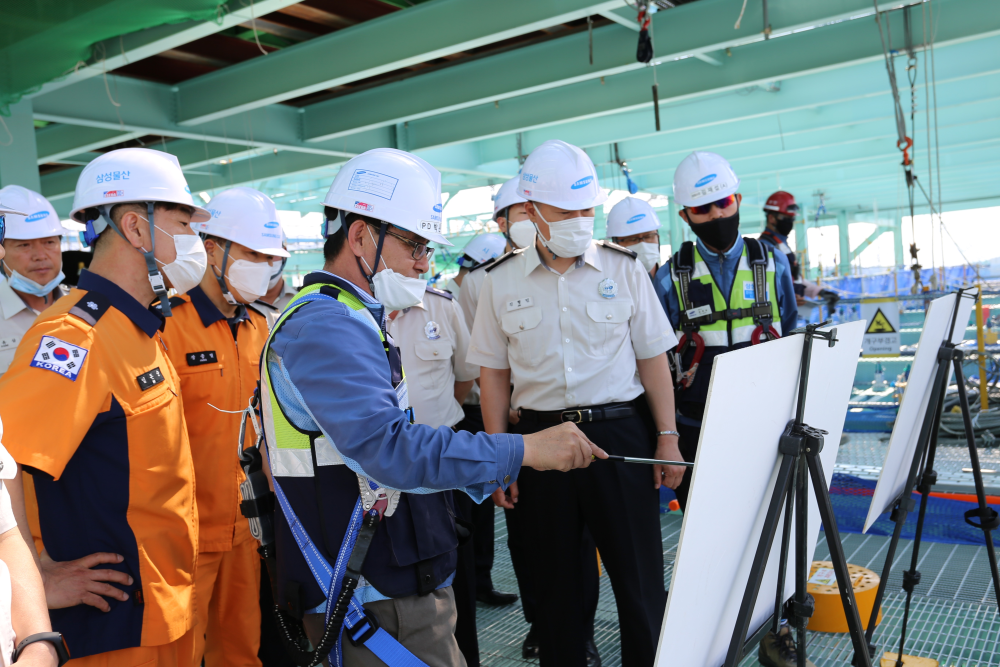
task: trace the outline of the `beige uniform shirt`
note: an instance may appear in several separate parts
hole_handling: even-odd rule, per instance
[[[287,304],[291,302],[297,292],[289,280],[285,278],[283,290],[276,301],[272,305],[259,299],[258,302],[264,306],[258,309],[266,315],[269,328],[272,328]]]
[[[406,376],[410,406],[414,409],[415,422],[435,427],[455,425],[464,418],[464,412],[454,396],[454,383],[477,379],[480,369],[466,363],[469,341],[469,333],[460,306],[448,293],[428,287],[422,303],[402,311],[388,325],[389,334],[400,349],[403,368]]]
[[[479,300],[479,296],[486,274],[485,268],[479,267],[466,274],[463,280],[461,289],[455,298],[462,310],[468,329],[472,331]],[[481,393],[478,384],[474,384],[463,404],[479,406],[481,402]]]
[[[1,280],[0,285],[0,376],[5,373],[13,359],[17,347],[22,337],[32,325],[40,313],[30,308],[10,286],[8,280]],[[69,288],[63,285],[58,285],[53,293],[53,301],[69,293]]]
[[[642,265],[631,255],[593,242],[588,250],[561,276],[545,265],[534,247],[516,251],[513,256],[488,268],[479,298],[468,361],[491,369],[510,369],[514,388],[511,407],[545,411],[629,401],[644,393],[636,369],[636,359],[652,358],[676,346],[677,340]]]

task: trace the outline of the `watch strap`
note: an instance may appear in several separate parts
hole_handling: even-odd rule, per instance
[[[31,644],[38,642],[48,642],[52,644],[56,652],[59,667],[64,665],[70,660],[70,654],[63,637],[60,632],[43,632],[30,635],[19,643],[13,652],[11,659],[12,664],[16,662],[25,648]]]
[[[672,430],[665,430],[663,431],[658,431],[657,434],[658,436],[669,435],[679,436],[680,435],[678,431]]]

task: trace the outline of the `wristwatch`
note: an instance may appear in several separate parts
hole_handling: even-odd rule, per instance
[[[62,635],[58,632],[43,632],[31,635],[20,642],[13,652],[11,659],[11,663],[16,663],[23,650],[29,645],[38,642],[49,642],[54,646],[57,656],[58,666],[61,667],[69,661],[70,655],[68,648]]]

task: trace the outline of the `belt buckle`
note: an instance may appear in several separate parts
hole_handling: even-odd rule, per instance
[[[585,410],[563,410],[560,416],[562,422],[580,423],[584,422],[584,412],[587,412],[587,422],[593,422],[593,414],[591,409],[587,409]]]

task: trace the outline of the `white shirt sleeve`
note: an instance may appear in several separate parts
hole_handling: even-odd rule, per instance
[[[633,348],[637,359],[648,359],[659,355],[677,346],[678,340],[672,327],[656,295],[652,282],[641,263],[636,260],[635,270],[629,272],[628,278],[635,301],[635,312],[630,322],[630,329]]]
[[[18,526],[12,510],[11,500],[6,486],[0,483],[0,535]]]
[[[507,338],[500,326],[493,303],[492,275],[487,274],[480,292],[479,302],[474,320],[474,325],[469,350],[468,359],[469,363],[493,369],[501,370],[510,369],[508,357]]]
[[[450,311],[450,316],[456,339],[453,358],[455,378],[458,383],[477,379],[481,373],[478,366],[467,362],[470,335],[461,305],[455,299],[448,302],[451,306]]]

